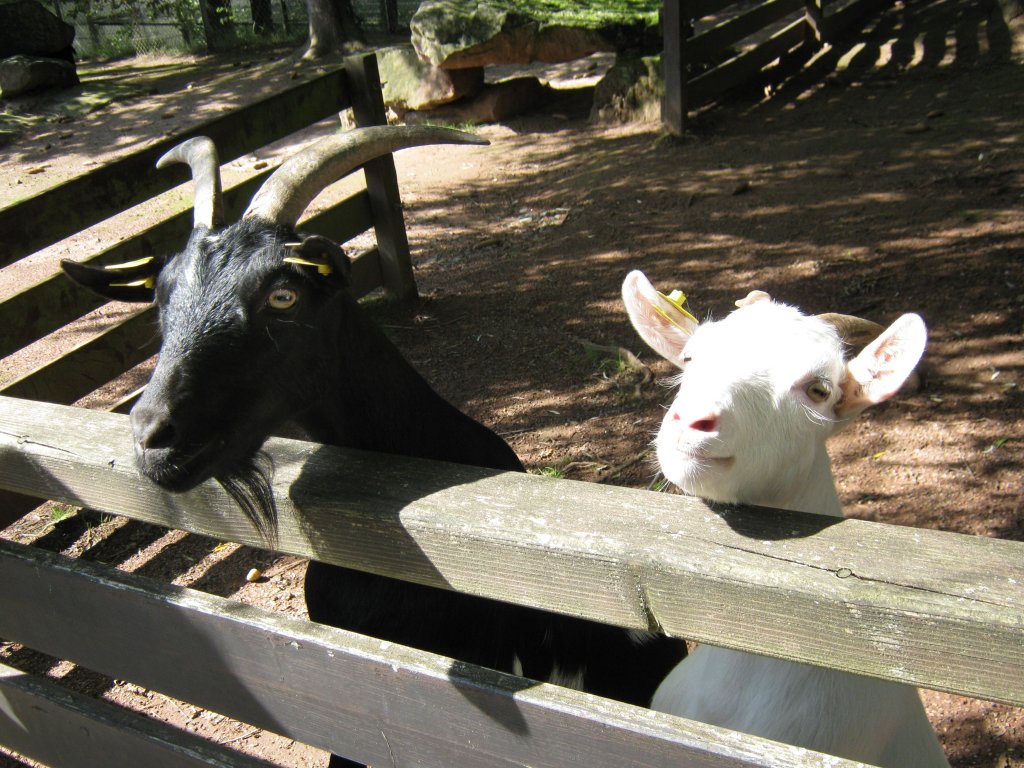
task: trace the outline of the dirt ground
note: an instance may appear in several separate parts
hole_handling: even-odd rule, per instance
[[[503,435],[532,470],[552,475],[645,488],[656,478],[649,444],[669,392],[580,343],[631,349],[662,379],[671,373],[632,333],[617,294],[626,271],[640,267],[663,289],[683,288],[698,316],[722,316],[753,287],[812,312],[839,311],[888,322],[907,310],[923,314],[931,334],[921,390],[870,412],[831,444],[842,499],[849,516],[1024,541],[1024,147],[1024,61],[1021,26],[1005,27],[979,2],[921,0],[894,8],[856,39],[826,51],[796,76],[764,93],[746,93],[696,117],[684,140],[667,139],[654,125],[596,126],[586,122],[588,90],[576,88],[542,112],[479,129],[490,147],[410,150],[396,157],[421,299],[410,307],[372,298],[367,305],[392,338],[443,395]],[[3,198],[57,182],[62,176],[294,77],[294,62],[193,60],[187,79],[170,64],[153,92],[57,126],[41,123],[4,149]],[[301,616],[303,561],[137,524],[45,510],[30,515],[3,535]],[[165,697],[0,642],[0,661],[35,672],[45,671],[68,684],[288,766],[323,765],[323,753]],[[1024,710],[925,691],[927,709],[954,767],[1024,767]],[[115,224],[27,261],[22,270],[126,232],[131,224]],[[253,566],[264,570],[264,579],[250,585],[243,576]],[[4,360],[3,379],[27,360]],[[31,764],[0,754],[0,766]]]

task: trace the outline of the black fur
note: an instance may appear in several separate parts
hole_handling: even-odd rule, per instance
[[[312,439],[333,445],[517,471],[524,467],[501,438],[440,398],[364,313],[347,290],[349,266],[341,250],[313,240],[305,255],[313,260],[330,260],[333,271],[327,278],[315,269],[283,262],[297,234],[259,222],[246,220],[214,233],[196,229],[185,251],[168,261],[155,283],[164,343],[152,381],[131,415],[140,467],[152,480],[174,491],[187,489],[216,476],[263,531],[273,534],[274,517],[266,470],[251,462],[264,441],[286,422],[293,422]],[[545,681],[556,669],[566,676],[581,675],[586,691],[645,706],[659,683],[686,654],[683,641],[652,635],[641,643],[623,629],[311,562],[306,575],[306,599],[311,619],[500,670],[512,672],[517,658],[526,676]],[[299,301],[287,312],[268,309],[267,299],[278,288],[299,292]],[[335,757],[331,765],[352,764]]]

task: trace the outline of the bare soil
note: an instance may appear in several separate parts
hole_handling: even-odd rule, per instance
[[[617,294],[626,271],[640,267],[663,289],[682,287],[698,315],[719,317],[754,287],[811,312],[839,311],[888,322],[907,310],[922,314],[931,330],[922,388],[874,410],[832,442],[841,499],[851,517],[1024,541],[1024,148],[1024,74],[1020,26],[1006,27],[980,3],[925,0],[894,8],[857,39],[828,50],[800,73],[767,93],[743,94],[698,116],[684,140],[667,139],[654,125],[596,126],[587,122],[588,91],[576,89],[545,111],[479,130],[491,147],[410,150],[396,157],[421,298],[410,306],[372,298],[366,305],[403,351],[444,396],[503,435],[534,472],[647,488],[656,477],[649,442],[669,393],[607,353],[589,351],[583,343],[631,350],[661,379],[672,373],[632,333]],[[303,561],[128,522],[77,515],[61,521],[50,507],[27,517],[3,535],[301,616]],[[323,765],[323,753],[127,684],[0,642],[0,660],[63,679],[66,683],[288,766]],[[1024,710],[926,691],[927,710],[955,767],[1024,767]],[[187,81],[132,102],[134,109],[185,118],[197,90],[206,110],[247,99],[260,77],[226,77],[222,60],[197,62]],[[117,150],[101,140],[132,113],[123,106],[74,121],[75,156],[85,162]],[[39,137],[31,133],[8,147],[3,184],[41,185]],[[292,77],[286,65],[269,63],[266,82]],[[153,138],[166,129],[163,119],[149,120]],[[252,566],[265,572],[255,584],[244,579]],[[0,756],[0,766],[22,765],[18,758]],[[131,127],[145,141],[147,122]]]

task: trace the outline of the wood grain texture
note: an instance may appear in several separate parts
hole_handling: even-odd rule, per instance
[[[0,665],[0,743],[20,754],[48,765],[72,768],[183,768],[206,766],[221,768],[272,768],[272,764],[215,744],[192,734],[103,701],[91,698],[65,688],[48,678],[26,674],[5,665]]]
[[[712,508],[692,498],[345,450],[297,441],[271,439],[264,448],[275,464],[275,491],[281,523],[277,550],[424,583],[637,628],[659,627],[673,634],[723,646],[1021,705],[1024,699],[1024,543],[753,508]],[[262,545],[261,539],[214,482],[179,496],[163,492],[136,472],[126,417],[0,397],[0,487],[243,543]]]
[[[537,683],[351,633],[260,610],[192,590],[158,583],[93,563],[80,561],[0,540],[0,635],[115,677],[131,681],[271,731],[378,766],[409,765],[494,768],[529,765],[538,768],[666,768],[683,765],[711,768],[750,766],[816,767],[823,758],[810,752],[553,686]],[[838,759],[828,765],[851,768],[853,764]]]
[[[418,295],[412,264],[393,155],[389,154],[371,161],[364,166],[366,186],[373,218],[384,288],[393,297],[402,301],[414,300]],[[375,56],[346,59],[344,71],[352,98],[352,108],[356,123],[361,127],[387,124],[376,58]]]
[[[772,23],[796,11],[804,8],[806,0],[768,0],[745,12],[731,18],[688,40],[684,49],[684,60],[688,63],[701,63],[721,56],[725,50]]]
[[[688,93],[692,106],[697,106],[713,99],[730,89],[747,82],[764,67],[775,59],[782,56],[805,41],[808,36],[809,27],[805,16],[788,25],[757,46],[702,74],[690,81]]]

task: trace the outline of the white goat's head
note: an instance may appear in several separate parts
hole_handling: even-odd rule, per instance
[[[763,297],[746,302],[722,321],[699,323],[656,290],[642,273],[634,270],[624,281],[623,296],[632,324],[650,346],[680,369],[678,392],[664,419],[656,441],[658,460],[667,479],[685,491],[714,501],[771,504],[786,500],[800,484],[811,482],[815,465],[828,467],[825,440],[867,407],[891,397],[912,372],[925,348],[926,331],[922,318],[912,314],[902,316],[848,363],[845,358],[846,344],[835,324]],[[825,480],[831,485],[831,475],[825,470]]]

